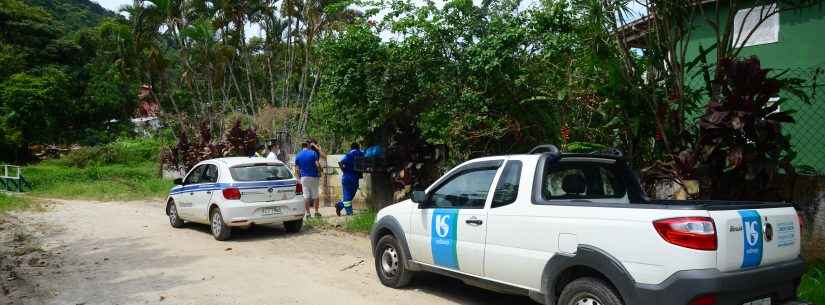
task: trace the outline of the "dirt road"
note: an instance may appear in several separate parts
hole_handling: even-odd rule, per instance
[[[0,224],[0,242],[4,245],[2,265],[3,287],[0,304],[274,304],[535,304],[527,298],[495,293],[465,285],[459,281],[435,275],[419,276],[410,289],[396,290],[383,287],[375,277],[368,238],[336,231],[312,229],[296,235],[287,234],[282,228],[260,227],[236,234],[231,242],[218,242],[211,237],[206,226],[192,225],[182,229],[171,229],[159,202],[112,202],[54,201],[47,211],[15,214]]]

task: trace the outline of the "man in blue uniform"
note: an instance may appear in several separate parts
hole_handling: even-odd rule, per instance
[[[352,202],[359,187],[359,180],[361,177],[361,172],[355,171],[355,160],[359,157],[363,157],[363,153],[360,151],[360,147],[358,143],[352,143],[350,150],[339,163],[341,169],[343,173],[341,183],[342,187],[343,197],[336,205],[336,212],[339,217],[343,208],[348,216],[353,214]]]
[[[320,202],[319,189],[320,183],[319,162],[320,158],[325,158],[326,156],[315,140],[311,140],[302,144],[302,150],[296,155],[295,160],[296,172],[302,186],[306,212],[307,217],[310,218],[310,209],[314,206],[316,217],[321,217],[319,210]]]

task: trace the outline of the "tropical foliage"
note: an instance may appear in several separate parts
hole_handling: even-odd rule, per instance
[[[333,151],[352,140],[393,147],[405,142],[410,147],[448,147],[450,163],[481,155],[523,152],[538,144],[555,143],[572,152],[617,147],[637,166],[654,164],[651,177],[685,179],[708,174],[708,165],[727,159],[721,169],[728,174],[739,165],[769,169],[772,173],[787,172],[794,155],[779,127],[792,119],[792,112],[769,113],[777,104],[763,100],[770,94],[788,95],[800,84],[752,67],[734,77],[723,72],[738,67],[737,47],[730,47],[733,16],[718,15],[710,22],[720,41],[700,49],[698,58],[687,57],[688,40],[704,6],[688,1],[640,1],[655,8],[642,51],[631,49],[622,33],[629,11],[629,1],[545,0],[528,3],[516,0],[481,1],[457,0],[438,2],[326,0],[135,0],[97,23],[78,26],[67,12],[90,4],[83,0],[56,2],[26,0],[47,10],[35,8],[17,0],[0,0],[0,23],[11,31],[0,33],[0,125],[3,156],[24,159],[27,145],[38,143],[93,143],[111,141],[124,128],[118,125],[135,113],[137,87],[152,87],[149,99],[160,101],[163,118],[179,142],[164,159],[182,167],[203,157],[249,153],[253,140],[246,132],[262,139],[288,134],[297,142],[312,134]],[[739,77],[766,84],[782,83],[775,91],[741,93]],[[747,135],[740,135],[730,114],[752,111],[752,115],[742,115]],[[782,9],[813,5],[817,0],[785,0]],[[737,101],[744,98],[761,103],[745,110]],[[702,78],[705,86],[691,87],[690,82]],[[69,24],[63,27],[54,18],[65,18]],[[770,156],[758,162],[751,162],[756,155]],[[762,144],[756,137],[770,138]]]
[[[618,59],[609,52],[616,47],[603,28],[598,4],[574,1],[546,1],[542,7],[519,11],[519,1],[489,2],[479,6],[468,0],[447,1],[442,8],[431,2],[418,7],[402,0],[386,3],[384,9],[390,11],[380,23],[366,22],[352,24],[338,35],[328,37],[319,48],[328,63],[324,68],[320,99],[313,109],[317,128],[356,138],[358,134],[369,142],[386,143],[403,140],[399,135],[417,135],[430,143],[448,145],[454,160],[493,153],[526,151],[538,143],[562,143],[560,129],[570,127],[577,140],[615,144],[623,130],[593,128],[607,123],[614,111],[602,107],[611,93],[609,63]],[[392,33],[393,38],[381,39],[387,33]]]
[[[86,28],[69,34],[64,31],[62,25],[45,10],[30,6],[18,0],[2,0],[0,4],[0,47],[0,131],[0,159],[7,160],[24,159],[28,157],[28,145],[38,143],[76,143],[93,144],[111,139],[120,130],[118,122],[130,117],[134,105],[133,94],[138,88],[131,77],[135,71],[123,59],[129,55],[130,27],[122,20],[112,19],[105,21],[95,28]]]

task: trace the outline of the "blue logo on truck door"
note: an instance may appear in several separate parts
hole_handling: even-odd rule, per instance
[[[456,246],[458,209],[435,209],[432,216],[431,233],[431,245],[433,260],[436,265],[459,270]]]
[[[761,217],[757,211],[751,210],[743,210],[738,212],[742,218],[744,246],[743,260],[741,267],[746,268],[759,266],[761,263],[763,252],[763,242]]]

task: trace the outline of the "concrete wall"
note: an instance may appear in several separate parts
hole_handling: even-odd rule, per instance
[[[343,196],[341,185],[342,172],[338,163],[345,155],[327,155],[326,161],[322,160],[322,167],[324,167],[324,174],[321,180],[321,206],[334,206]],[[371,192],[372,188],[368,178],[368,174],[365,174],[363,178],[359,181],[359,189],[353,201],[353,207],[356,209],[366,209],[367,194]]]

